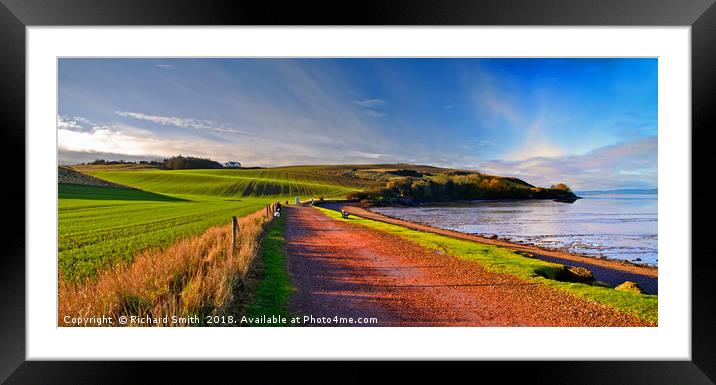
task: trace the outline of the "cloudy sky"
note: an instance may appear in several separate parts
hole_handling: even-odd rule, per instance
[[[147,160],[182,154],[210,158],[221,161],[236,160],[247,166],[405,162],[471,169],[521,178],[538,186],[564,182],[576,189],[655,188],[657,183],[657,59],[86,59],[72,58],[59,60],[58,142],[60,163],[67,164],[103,159]]]

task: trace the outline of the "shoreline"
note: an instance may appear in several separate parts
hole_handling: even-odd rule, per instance
[[[622,265],[640,267],[652,270],[658,270],[658,265],[643,263],[637,263],[633,261],[598,256],[594,256],[567,251],[566,248],[550,248],[526,243],[522,243],[513,241],[508,238],[503,238],[496,234],[488,234],[466,233],[448,229],[432,226],[426,223],[416,222],[374,211],[372,208],[409,208],[427,206],[434,207],[444,205],[450,207],[458,207],[462,204],[469,206],[471,202],[490,201],[496,201],[489,199],[477,199],[466,201],[440,202],[413,205],[393,204],[355,203],[346,203],[347,206],[353,206],[364,209],[373,214],[394,220],[401,221],[415,225],[424,226],[434,230],[444,231],[471,236],[480,239],[480,242],[484,241],[493,241],[502,242],[509,246],[532,247],[542,252],[552,252],[567,256],[589,261],[603,261],[607,264]],[[520,201],[525,199],[499,199],[499,201]],[[581,196],[577,199],[584,199]],[[339,202],[329,202],[332,203],[341,203]]]
[[[455,238],[503,247],[522,254],[528,253],[539,259],[551,262],[587,268],[593,272],[596,279],[615,286],[626,281],[633,281],[640,285],[648,294],[658,294],[658,267],[647,265],[639,265],[625,261],[601,259],[573,254],[564,251],[544,249],[537,246],[517,243],[449,230],[409,221],[380,214],[371,210],[372,205],[363,203],[334,201],[321,203],[321,206],[335,210],[343,209],[353,215],[382,222],[389,223],[420,231],[430,232]]]

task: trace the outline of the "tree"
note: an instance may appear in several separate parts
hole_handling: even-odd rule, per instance
[[[206,158],[184,157],[180,155],[178,156],[163,160],[163,168],[171,170],[188,169],[209,169],[222,168],[222,165],[219,163]]]
[[[556,189],[568,192],[571,192],[571,188],[565,184],[563,183],[559,183],[551,186],[552,189]]]

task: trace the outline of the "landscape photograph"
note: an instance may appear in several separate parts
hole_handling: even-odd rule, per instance
[[[58,58],[57,143],[57,327],[658,327],[658,58],[82,58]]]

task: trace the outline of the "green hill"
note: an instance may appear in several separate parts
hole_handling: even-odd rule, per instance
[[[306,172],[315,175],[319,174],[351,179],[359,183],[362,188],[347,195],[348,199],[356,199],[377,202],[423,202],[480,199],[570,199],[577,198],[566,185],[560,184],[549,188],[537,187],[517,178],[485,174],[477,171],[443,168],[424,165],[400,164],[346,165],[304,166],[287,167],[273,170],[286,170]]]
[[[234,169],[202,170],[170,170],[102,171],[88,172],[93,176],[116,183],[156,193],[182,196],[223,199],[241,197],[266,197],[291,199],[297,195],[303,200],[322,196],[326,198],[343,198],[349,193],[363,189],[371,183],[352,178],[324,173],[312,172],[305,168],[281,168],[277,169],[252,169],[248,170]]]

